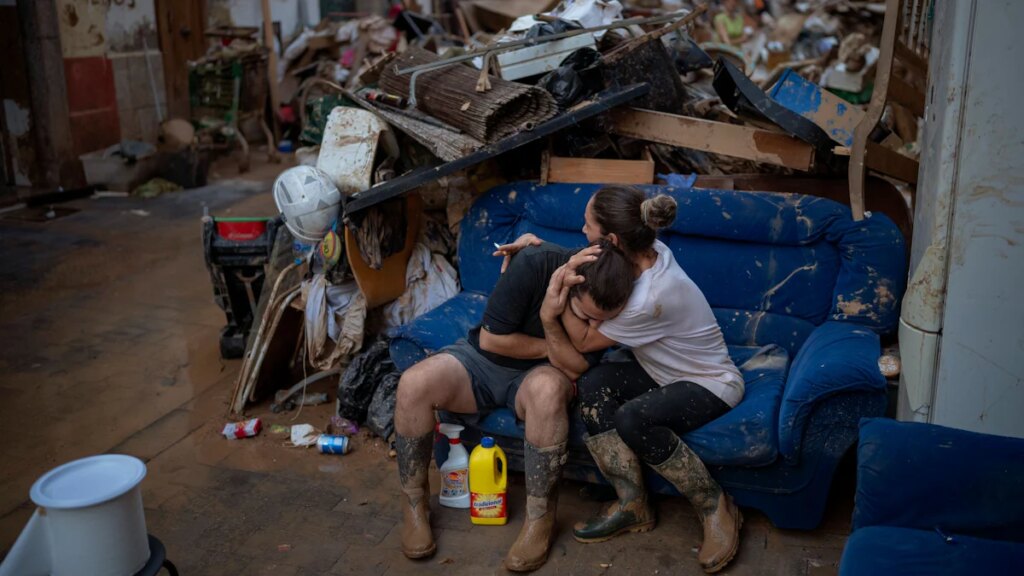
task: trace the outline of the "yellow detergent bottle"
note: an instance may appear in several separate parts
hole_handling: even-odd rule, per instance
[[[471,521],[475,524],[486,525],[504,525],[507,521],[507,465],[506,458],[501,448],[496,445],[493,437],[483,437],[481,443],[471,453],[469,464],[470,472],[469,476]]]

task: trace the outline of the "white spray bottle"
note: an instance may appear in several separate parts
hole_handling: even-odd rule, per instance
[[[470,504],[468,460],[468,454],[460,439],[460,434],[464,427],[460,425],[443,423],[438,425],[438,431],[449,438],[449,454],[447,459],[440,469],[442,483],[439,498],[440,504],[454,508],[469,508]]]

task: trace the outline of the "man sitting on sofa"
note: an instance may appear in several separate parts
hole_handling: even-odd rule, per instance
[[[555,520],[556,488],[565,458],[568,427],[567,409],[574,396],[573,380],[600,359],[600,352],[583,357],[576,352],[557,319],[569,304],[569,285],[582,282],[573,292],[573,305],[589,310],[593,317],[610,318],[618,314],[629,298],[633,287],[631,265],[622,252],[607,244],[596,261],[581,266],[566,280],[569,251],[547,243],[522,250],[515,256],[490,295],[481,325],[471,330],[465,338],[413,366],[402,375],[398,388],[395,416],[396,444],[403,508],[402,551],[409,558],[427,558],[437,550],[429,524],[429,499],[428,471],[437,409],[477,418],[495,408],[509,406],[525,424],[525,458],[527,502],[526,520],[504,563],[509,570],[530,572],[546,562]]]

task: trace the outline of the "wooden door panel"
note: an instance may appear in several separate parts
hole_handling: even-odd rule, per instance
[[[204,31],[206,22],[205,17],[205,0],[157,0],[156,5],[160,42],[164,66],[168,108],[170,117],[189,118],[188,69],[187,61],[199,59],[205,51]]]

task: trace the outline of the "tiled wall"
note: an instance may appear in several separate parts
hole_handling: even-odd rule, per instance
[[[101,56],[64,58],[65,78],[68,89],[68,105],[73,146],[73,153],[77,156],[93,151],[105,148],[119,141],[120,129],[118,112],[116,102],[113,71],[110,60]]]
[[[159,128],[158,105],[166,118],[166,95],[162,60],[155,25],[154,0],[133,0],[129,2],[112,2],[92,0],[57,0],[62,48],[64,59],[74,153],[78,155],[104,148],[123,140],[137,140],[155,142]],[[153,83],[147,71],[147,56],[153,75]]]
[[[167,120],[167,110],[162,55],[156,49],[148,52],[113,53],[108,55],[113,69],[117,108],[120,119],[120,134],[122,139],[140,140],[155,143],[159,128],[159,117],[161,113]],[[152,71],[153,83],[147,70],[147,60]],[[154,96],[153,84],[157,87]],[[158,104],[160,111],[158,115]]]

